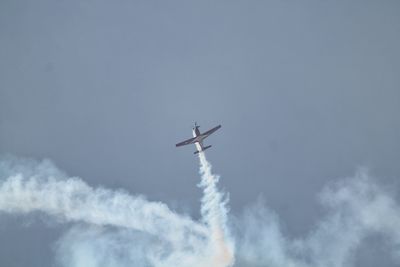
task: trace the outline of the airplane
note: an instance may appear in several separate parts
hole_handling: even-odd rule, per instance
[[[205,150],[211,147],[211,145],[203,147],[203,140],[220,128],[221,128],[221,124],[203,133],[200,133],[199,127],[195,121],[195,124],[193,128],[193,135],[194,137],[184,141],[177,144],[176,143],[176,147],[178,147],[190,144],[195,144],[195,145],[197,149],[198,150],[193,153],[196,154]]]

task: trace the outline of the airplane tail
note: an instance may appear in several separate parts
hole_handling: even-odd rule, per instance
[[[195,151],[194,154],[198,154],[199,152],[204,151],[209,148],[213,146],[212,145],[208,145],[210,146],[203,147],[201,151]]]

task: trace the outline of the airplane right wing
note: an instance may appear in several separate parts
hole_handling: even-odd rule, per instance
[[[205,139],[207,137],[216,131],[220,128],[221,128],[221,125],[219,125],[201,134],[202,137],[203,135]]]
[[[195,143],[195,141],[194,143],[195,138],[191,138],[189,139],[184,141],[177,144],[176,143],[176,147],[182,146]]]

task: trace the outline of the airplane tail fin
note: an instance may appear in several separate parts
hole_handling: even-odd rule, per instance
[[[195,151],[194,154],[198,154],[199,152],[204,151],[209,148],[213,146],[211,145],[205,147],[200,151]]]

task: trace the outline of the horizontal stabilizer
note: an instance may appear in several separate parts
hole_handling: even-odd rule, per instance
[[[211,147],[212,147],[212,145],[208,145],[210,146],[207,146],[201,149],[203,150],[199,151],[195,151],[194,154],[198,154],[198,153],[207,149]]]
[[[203,151],[213,146],[211,145],[205,147],[204,146]]]

